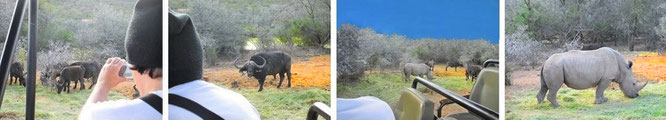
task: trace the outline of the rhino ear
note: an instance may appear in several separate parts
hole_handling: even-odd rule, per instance
[[[630,68],[631,70],[633,63],[632,61],[628,61],[628,68]]]

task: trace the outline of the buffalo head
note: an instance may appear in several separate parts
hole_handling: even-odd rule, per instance
[[[245,71],[246,71],[248,77],[253,77],[254,73],[262,73],[263,71],[263,69],[266,64],[266,59],[260,56],[257,57],[261,58],[264,62],[261,64],[257,64],[256,62],[251,60],[246,62],[242,67],[237,66],[237,62],[239,58],[236,58],[234,62],[234,66],[239,69],[240,74],[241,73]]]

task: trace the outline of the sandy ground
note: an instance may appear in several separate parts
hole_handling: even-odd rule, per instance
[[[296,60],[292,61],[292,87],[317,87],[325,89],[330,91],[330,56],[327,55],[323,56],[316,56],[303,61]],[[216,81],[221,82],[225,84],[231,88],[258,88],[259,84],[255,78],[251,78],[239,73],[238,69],[237,69],[232,66],[225,67],[221,67],[205,69],[204,72],[204,80],[209,81]],[[280,79],[279,74],[275,79],[271,76],[267,76],[265,82],[264,87],[277,87],[279,83]],[[286,75],[281,87],[287,87],[287,80]]]

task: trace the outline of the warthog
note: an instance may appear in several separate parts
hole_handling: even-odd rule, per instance
[[[75,82],[74,87],[75,90],[78,82],[80,81],[81,82],[80,89],[81,90],[85,89],[84,81],[83,77],[85,73],[85,68],[78,66],[68,66],[70,67],[66,67],[60,72],[61,73],[55,76],[60,76],[60,79],[57,84],[57,92],[59,95],[61,91],[67,91],[68,94],[70,91],[70,82],[73,81]]]
[[[267,75],[272,75],[279,74],[280,78],[280,81],[277,87],[280,88],[284,78],[285,74],[286,74],[288,81],[287,87],[291,87],[291,57],[287,53],[279,51],[272,52],[267,52],[257,53],[250,58],[250,61],[248,61],[241,67],[237,66],[238,57],[234,62],[234,66],[239,69],[239,72],[243,72],[246,71],[248,77],[253,77],[257,79],[260,85],[258,90],[260,93],[263,89],[264,82]]]
[[[69,65],[72,66],[80,66],[84,68],[85,69],[85,73],[83,77],[84,78],[90,80],[92,83],[89,88],[90,89],[96,84],[98,76],[102,66],[98,63],[94,61],[88,61],[84,62],[75,62]]]
[[[428,79],[434,79],[433,75],[432,75],[434,68],[434,63],[433,61],[429,61],[425,63],[406,63],[403,69],[405,80],[405,82],[408,82],[410,78],[410,75],[418,76],[423,77],[423,75],[426,75]]]
[[[10,76],[8,80],[8,84],[14,84],[12,83],[23,85],[21,86],[25,86],[25,76],[23,64],[20,62],[12,62],[10,69]]]
[[[474,81],[482,69],[482,66],[478,65],[474,65],[470,64],[468,65],[464,65],[466,66],[465,77],[466,75],[466,79],[467,81],[470,77],[472,82],[473,81]]]
[[[604,47],[596,50],[586,51],[573,50],[563,53],[555,54],[549,57],[543,65],[541,72],[541,87],[537,95],[538,103],[541,104],[547,92],[548,94],[548,99],[553,107],[558,107],[560,106],[556,99],[557,91],[561,88],[562,84],[566,84],[568,87],[579,90],[595,87],[596,85],[595,104],[600,104],[606,102],[608,99],[604,96],[604,92],[609,86],[611,82],[615,82],[619,84],[621,90],[627,98],[634,98],[639,96],[638,92],[644,88],[647,84],[647,82],[639,85],[636,80],[632,78],[632,62],[627,60],[617,51],[607,47]]]

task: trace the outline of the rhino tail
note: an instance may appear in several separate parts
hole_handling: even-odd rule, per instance
[[[540,80],[541,86],[539,91],[537,95],[538,103],[539,104],[541,104],[543,101],[548,90],[548,88],[545,81],[543,72],[543,68],[542,66],[540,73]]]

